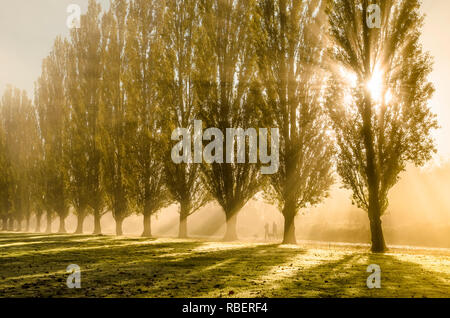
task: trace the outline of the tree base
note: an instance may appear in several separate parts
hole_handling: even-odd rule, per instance
[[[227,233],[222,240],[224,242],[233,242],[238,241],[238,238],[236,233]]]
[[[118,219],[120,220],[116,220],[116,236],[123,236],[123,219]]]
[[[101,217],[100,214],[96,212],[95,214],[94,212],[94,228],[93,235],[102,235],[101,224],[100,219],[101,221]]]
[[[371,239],[371,252],[374,253],[384,253],[387,251],[387,247],[385,241],[382,227],[382,223],[380,217],[373,217],[369,219],[370,223]]]
[[[226,213],[226,231],[224,237],[222,241],[225,242],[231,242],[238,241],[237,228],[237,212],[230,212]]]
[[[281,244],[282,245],[297,245],[297,243],[295,239],[284,239]]]
[[[370,251],[373,253],[377,254],[381,254],[385,253],[389,251],[387,247],[386,246],[384,247],[380,247],[382,248],[372,246]]]

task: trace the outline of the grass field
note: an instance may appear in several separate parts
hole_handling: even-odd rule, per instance
[[[301,244],[297,246],[284,246],[256,243],[217,243],[198,240],[119,238],[108,236],[43,235],[32,234],[4,233],[0,235],[0,297],[307,297],[450,297],[450,253],[446,250],[406,249],[391,249],[389,253],[382,255],[370,254],[367,247],[349,247],[332,244]],[[65,269],[71,264],[78,264],[81,269],[81,289],[69,289],[66,285],[68,274]],[[366,280],[369,275],[366,270],[371,263],[381,266],[381,289],[367,289]]]

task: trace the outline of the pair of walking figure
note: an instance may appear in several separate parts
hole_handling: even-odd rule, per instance
[[[272,228],[272,232],[271,233],[269,227],[270,227],[268,223],[265,224],[265,240],[267,240],[271,238],[275,238],[274,239],[278,238],[278,235],[277,226],[276,222],[273,222]]]

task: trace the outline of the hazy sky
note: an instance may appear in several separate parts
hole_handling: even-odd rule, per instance
[[[66,24],[67,16],[66,9],[69,4],[79,4],[84,13],[87,6],[88,0],[40,0],[36,1],[24,0],[0,0],[0,95],[8,83],[28,91],[31,97],[35,81],[40,73],[42,59],[47,55],[56,36],[60,34],[67,35],[68,31]],[[431,79],[437,90],[431,103],[433,110],[438,116],[441,128],[436,135],[440,155],[450,158],[450,109],[449,105],[450,95],[450,0],[424,0],[423,10],[427,15],[423,35],[423,42],[425,49],[431,52],[435,59],[435,66]],[[109,5],[109,0],[100,0],[105,7]]]
[[[69,33],[66,23],[68,17],[67,8],[70,4],[77,4],[81,7],[83,14],[87,9],[88,0],[37,0],[32,1],[28,0],[0,0],[0,93],[3,94],[6,84],[11,84],[19,88],[27,90],[31,95],[34,89],[34,83],[40,74],[42,61],[48,54],[51,49],[54,39],[59,35],[67,36]],[[109,7],[109,0],[99,0],[105,7]]]

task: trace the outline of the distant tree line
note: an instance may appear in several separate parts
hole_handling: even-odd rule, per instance
[[[46,232],[51,232],[52,219],[59,218],[59,233],[66,233],[65,221],[71,209],[78,218],[76,233],[83,233],[84,219],[91,213],[94,217],[94,234],[101,234],[100,219],[107,212],[111,212],[116,223],[116,234],[122,236],[122,222],[134,212],[143,215],[143,236],[151,236],[151,217],[170,204],[179,205],[179,238],[187,237],[187,218],[212,200],[223,208],[227,225],[225,240],[236,240],[237,213],[257,194],[262,192],[266,200],[278,206],[285,219],[283,243],[296,243],[294,220],[299,211],[323,202],[336,179],[353,192],[353,203],[367,212],[370,222],[373,252],[386,250],[380,219],[388,207],[388,193],[409,161],[420,166],[436,151],[430,133],[438,125],[427,104],[433,92],[433,85],[426,79],[432,68],[431,57],[423,51],[419,39],[423,21],[418,0],[114,0],[106,13],[95,0],[90,0],[87,12],[81,18],[80,28],[71,30],[69,38],[57,38],[49,55],[43,60],[41,76],[35,82],[34,103],[22,91],[8,86],[0,102],[0,217],[3,230],[29,231],[31,214],[36,216],[36,232],[40,232],[42,217],[46,215]],[[179,127],[193,129],[195,119],[224,132],[228,128],[276,127],[280,129],[279,171],[272,175],[261,175],[259,163],[174,163],[171,159],[172,131]],[[369,4],[379,4],[381,28],[371,28],[367,21]]]

